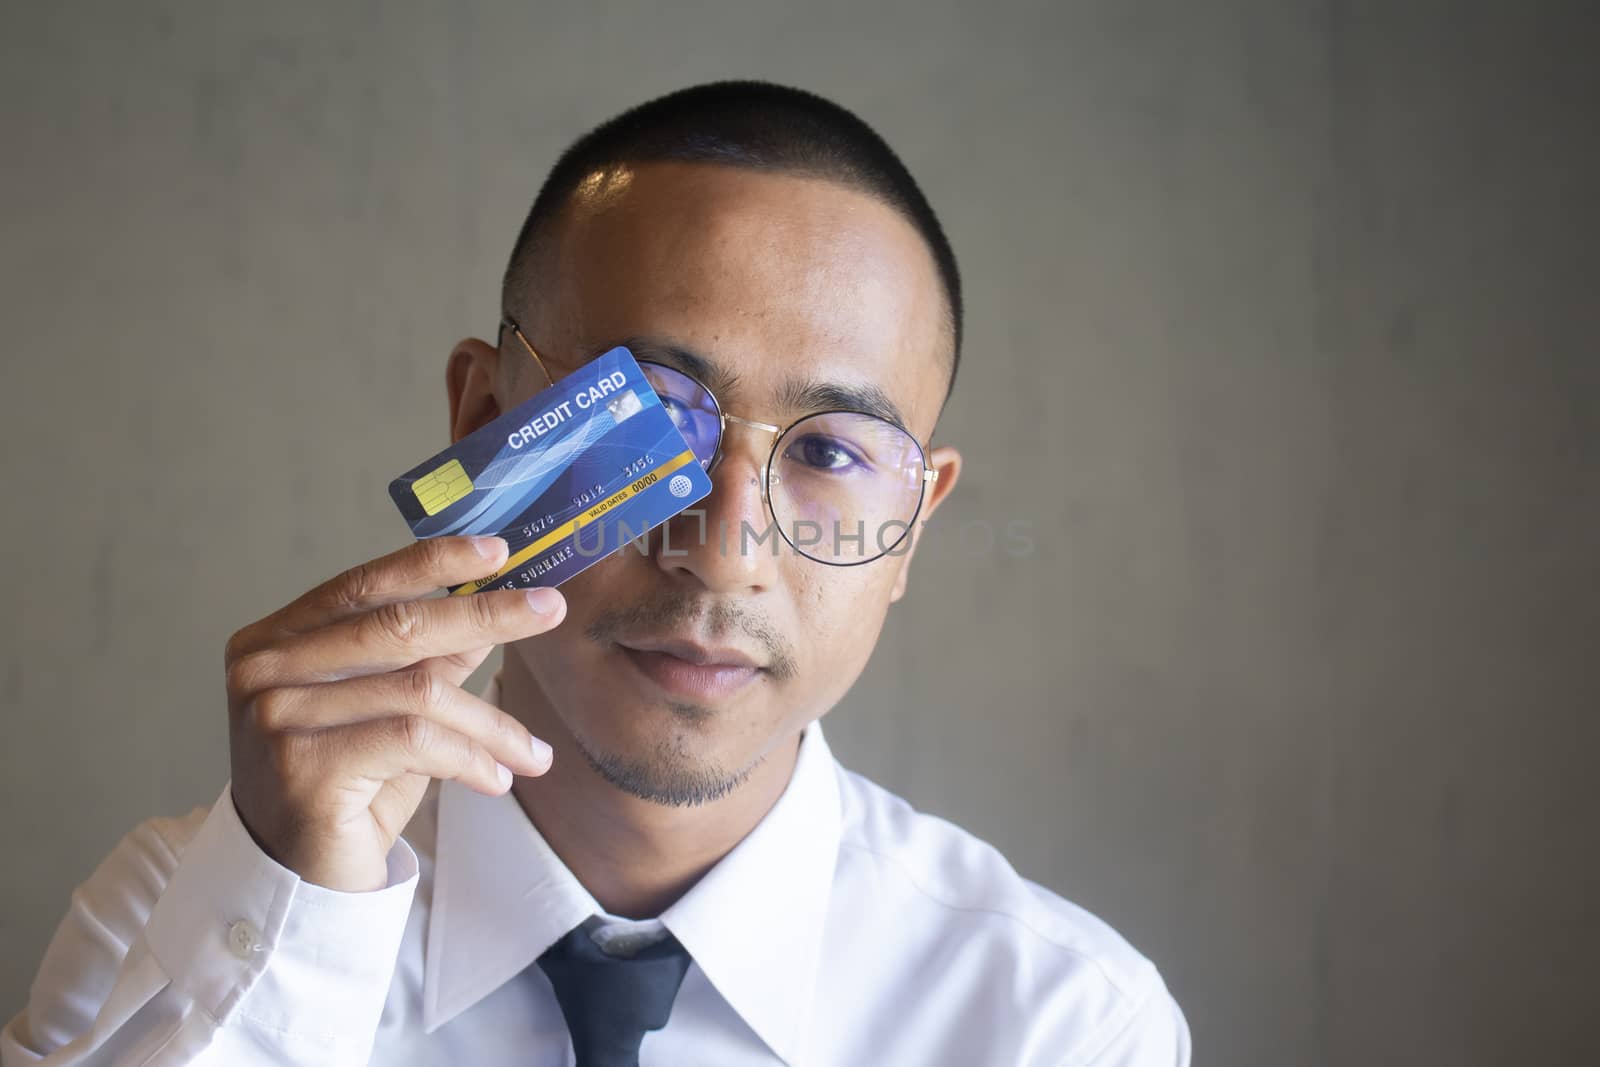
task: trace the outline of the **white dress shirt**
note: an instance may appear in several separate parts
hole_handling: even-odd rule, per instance
[[[837,764],[816,721],[804,730],[793,777],[773,807],[747,837],[657,919],[632,921],[607,914],[558,858],[510,794],[490,798],[452,782],[434,782],[390,856],[387,888],[348,894],[307,883],[263,854],[243,827],[226,787],[212,808],[138,824],[78,889],[37,973],[28,1005],[0,1032],[0,1067],[36,1064],[108,1067],[343,1065],[482,1067],[570,1067],[575,1062],[561,1011],[536,957],[579,923],[624,955],[668,929],[693,957],[666,1026],[643,1037],[641,1067],[944,1067],[1092,1065],[1096,1067],[1188,1067],[1190,1055],[1187,1023],[1152,963],[1094,916],[1017,873],[993,847]],[[497,683],[484,696],[498,704]]]

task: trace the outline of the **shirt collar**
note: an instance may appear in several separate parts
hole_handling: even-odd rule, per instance
[[[841,828],[841,805],[835,764],[818,720],[803,728],[795,771],[783,793],[757,826],[659,918],[689,952],[719,994],[784,1062],[795,1064],[807,1033]],[[425,1031],[431,1033],[527,968],[552,944],[601,908],[546,842],[510,793],[490,798],[449,780],[440,782],[432,900],[425,953],[423,1016]],[[498,674],[484,691],[484,699],[499,704]]]

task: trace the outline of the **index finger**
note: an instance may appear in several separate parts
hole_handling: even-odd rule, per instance
[[[509,549],[504,538],[489,536],[443,536],[424,539],[348,569],[323,582],[270,615],[238,631],[229,642],[226,658],[230,661],[280,641],[392,603],[416,599],[441,588],[484,577],[495,572],[506,560]]]
[[[315,684],[392,671],[420,662],[530,637],[551,630],[564,618],[565,600],[555,588],[537,587],[524,589],[486,590],[473,595],[397,602],[354,617],[343,619],[319,630],[291,637],[252,658],[256,661],[243,671],[245,687],[263,682],[273,686]]]

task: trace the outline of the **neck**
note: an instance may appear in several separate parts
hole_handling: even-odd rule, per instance
[[[628,918],[654,918],[678,899],[745,837],[765,816],[790,782],[798,756],[799,732],[780,741],[751,771],[741,785],[716,801],[677,808],[624,792],[596,772],[519,657],[507,649],[500,677],[500,706],[554,748],[552,768],[542,776],[516,778],[512,791],[526,815],[558,856],[607,913]]]

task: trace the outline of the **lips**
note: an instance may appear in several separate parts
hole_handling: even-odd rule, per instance
[[[735,648],[705,646],[686,640],[641,638],[619,641],[617,646],[623,655],[646,680],[672,696],[703,702],[715,702],[729,698],[755,681],[763,669],[753,657]]]

